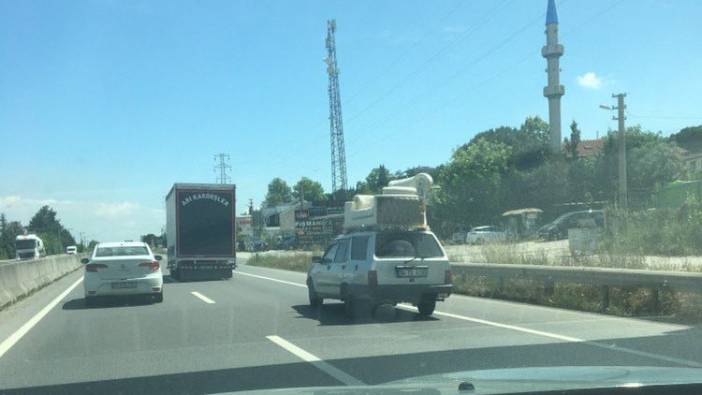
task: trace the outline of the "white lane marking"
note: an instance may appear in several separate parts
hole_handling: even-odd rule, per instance
[[[344,372],[324,361],[316,356],[278,336],[273,335],[269,336],[266,336],[266,338],[306,362],[310,363],[317,368],[331,376],[346,385],[357,386],[362,386],[366,384],[354,377]]]
[[[612,351],[616,351],[659,360],[694,367],[702,367],[702,363],[695,361],[646,352],[619,346],[574,337],[566,336],[550,332],[536,330],[514,325],[504,324],[492,321],[439,311],[435,311],[434,315],[443,316],[460,320],[468,321],[490,326],[506,329],[569,342],[580,343]],[[398,307],[414,312],[418,311],[416,307],[405,304],[399,304]]]
[[[206,303],[211,304],[217,303],[215,301],[205,296],[198,292],[194,291],[192,291],[191,294],[196,297],[200,299]]]
[[[305,288],[307,288],[308,287],[304,284],[297,283],[289,281],[281,280],[269,277],[246,273],[239,271],[235,273],[242,275],[258,278],[276,282],[294,286]]]
[[[11,335],[0,343],[0,358],[37,324],[42,319],[76,287],[84,280],[82,276],[37,313]]]
[[[694,367],[702,367],[702,363],[696,361],[671,357],[665,355],[655,354],[619,346],[562,335],[550,332],[541,331],[519,326],[501,323],[445,312],[435,311],[434,314],[451,318],[478,323],[486,325],[535,335],[570,342],[581,343],[608,350],[621,352],[668,362],[672,362],[677,364]],[[241,274],[300,287],[306,288],[306,285],[272,278],[263,276],[239,272]],[[405,304],[399,304],[398,307],[417,312],[416,307]]]

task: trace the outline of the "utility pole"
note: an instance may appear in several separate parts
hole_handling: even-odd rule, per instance
[[[231,170],[231,167],[228,162],[230,158],[229,154],[221,153],[214,155],[215,162],[214,171],[218,174],[216,181],[221,184],[225,184],[230,183],[231,179],[227,172]]]
[[[612,119],[618,121],[618,166],[619,188],[619,202],[620,208],[626,210],[628,207],[628,196],[627,173],[626,148],[625,125],[625,112],[626,106],[624,102],[626,95],[625,93],[621,93],[617,94],[613,94],[612,97],[617,99],[617,104],[616,108],[619,114]]]
[[[253,216],[254,210],[253,199],[250,198],[249,201],[249,209],[248,209],[250,217],[251,216]]]
[[[612,119],[618,121],[618,186],[618,200],[619,208],[626,210],[628,207],[627,167],[626,154],[625,119],[626,121],[625,112],[626,106],[624,100],[626,93],[621,93],[617,94],[612,94],[612,97],[617,99],[617,106],[599,105],[601,109],[612,111],[617,109],[617,116],[613,116]]]

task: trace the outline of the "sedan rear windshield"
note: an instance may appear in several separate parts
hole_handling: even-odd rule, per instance
[[[138,256],[149,255],[148,249],[143,246],[124,246],[120,247],[102,247],[98,248],[95,256],[98,257],[123,256]]]
[[[382,258],[398,257],[409,258],[415,257],[422,258],[429,258],[442,257],[443,253],[437,241],[431,234],[414,232],[399,232],[395,233],[381,233],[376,236],[376,241],[375,256]]]

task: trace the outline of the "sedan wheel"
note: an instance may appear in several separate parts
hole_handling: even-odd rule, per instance
[[[311,307],[316,308],[322,305],[323,303],[323,298],[318,295],[314,289],[314,287],[311,282],[308,282],[308,295],[309,303]]]

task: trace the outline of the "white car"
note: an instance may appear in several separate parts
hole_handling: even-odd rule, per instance
[[[417,307],[421,315],[426,316],[433,314],[437,301],[445,300],[452,292],[452,276],[448,259],[438,240],[432,232],[424,230],[414,231],[391,231],[385,232],[373,231],[357,232],[341,235],[329,246],[323,256],[314,258],[314,263],[308,273],[307,281],[310,306],[319,307],[325,298],[342,300],[345,304],[346,314],[352,317],[363,311],[365,307],[373,308],[382,304],[412,303]]]
[[[503,242],[507,240],[507,236],[505,232],[493,226],[479,226],[471,229],[471,230],[466,236],[466,244],[479,244],[499,242]]]
[[[66,254],[72,255],[76,255],[77,253],[77,246],[67,246],[66,249]]]
[[[85,264],[84,282],[85,300],[87,306],[93,306],[97,297],[102,296],[147,295],[153,297],[154,302],[163,302],[163,277],[160,263],[161,257],[152,253],[148,245],[142,242],[113,242],[111,243],[99,243],[94,249],[91,257],[82,259],[81,262]]]

